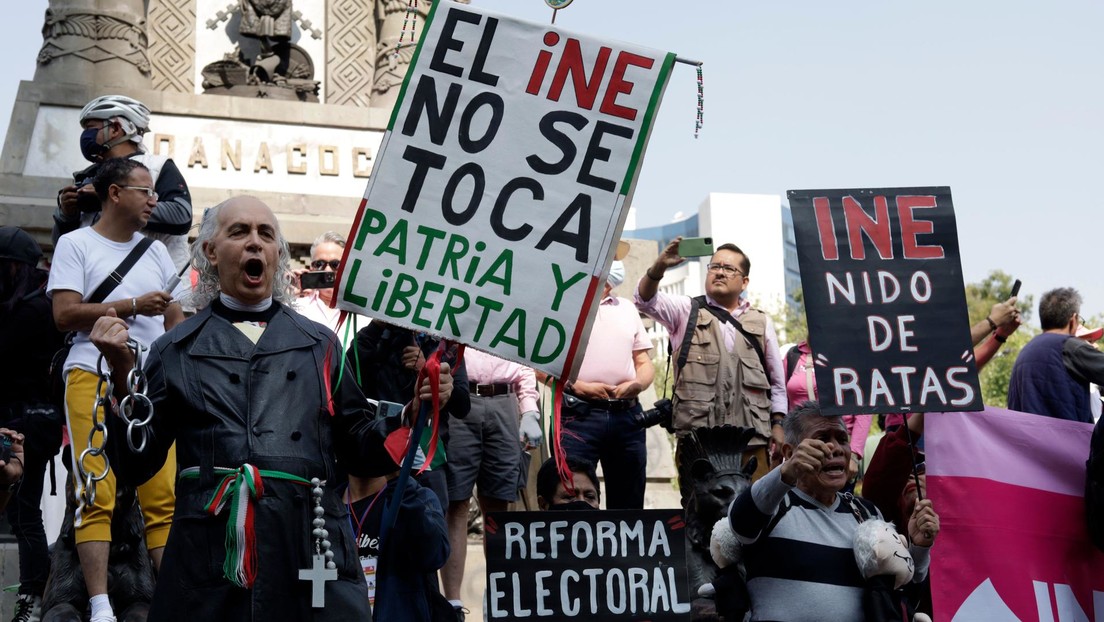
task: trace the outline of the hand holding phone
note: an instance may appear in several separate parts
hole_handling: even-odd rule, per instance
[[[713,245],[713,241],[711,237],[701,237],[699,238],[685,238],[680,241],[678,247],[678,255],[685,258],[693,257],[712,256],[714,252]]]

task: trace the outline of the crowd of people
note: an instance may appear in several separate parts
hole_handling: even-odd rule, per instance
[[[458,359],[442,360],[437,339],[410,329],[334,311],[332,282],[346,243],[342,234],[327,231],[312,244],[307,268],[295,270],[276,215],[255,197],[236,196],[205,211],[194,242],[186,245],[193,212],[187,184],[173,160],[145,153],[141,138],[149,128],[149,111],[141,102],[118,95],[91,101],[81,113],[81,151],[91,165],[58,193],[51,268],[42,271],[43,253],[28,232],[0,226],[0,341],[9,385],[0,402],[0,496],[19,544],[20,582],[14,621],[38,620],[51,569],[39,503],[47,465],[68,433],[76,550],[88,600],[76,604],[92,622],[116,620],[108,578],[117,488],[136,487],[156,583],[149,620],[462,620],[469,513],[473,497],[484,514],[508,510],[527,486],[531,453],[547,443],[538,388],[545,374],[472,348]],[[898,596],[908,609],[931,612],[927,570],[941,522],[916,466],[924,415],[890,415],[872,458],[865,449],[872,416],[824,417],[819,412],[812,349],[803,341],[784,354],[771,316],[748,302],[751,259],[734,243],[718,246],[707,265],[704,296],[693,298],[659,291],[665,272],[683,262],[675,239],[662,250],[626,299],[612,294],[626,279],[621,261],[611,266],[578,376],[563,386],[561,440],[574,481],[566,487],[553,458],[534,477],[539,510],[643,509],[647,466],[645,429],[659,422],[673,434],[678,455],[695,430],[736,425],[753,431],[740,457],[752,482],[729,508],[728,522],[743,550],[740,572],[714,582],[717,610],[734,620],[877,619],[863,609],[864,576],[852,555],[855,532],[868,519],[885,518],[904,536],[916,570]],[[1023,349],[1012,372],[1008,405],[1026,412],[1092,423],[1091,383],[1104,383],[1104,355],[1089,342],[1101,334],[1084,328],[1077,291],[1062,287],[1043,294],[1039,309],[1043,332]],[[669,412],[645,412],[638,396],[654,382],[653,349],[641,316],[663,325],[671,337],[673,377]],[[438,384],[440,447],[421,447],[415,476],[399,477],[404,458],[394,448]],[[978,368],[988,362],[1021,322],[1014,298],[997,304],[971,331]],[[863,461],[867,462],[861,497],[852,493]]]

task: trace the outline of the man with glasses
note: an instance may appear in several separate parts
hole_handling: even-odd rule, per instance
[[[100,198],[96,196],[91,182],[102,162],[114,158],[131,158],[144,165],[151,175],[155,204],[152,214],[142,231],[147,237],[161,241],[167,248],[178,273],[187,265],[189,257],[187,235],[192,225],[192,206],[188,187],[179,169],[171,159],[164,156],[147,153],[142,144],[143,135],[149,130],[149,109],[139,101],[120,95],[107,95],[92,100],[82,110],[80,116],[81,129],[80,146],[83,155],[92,165],[74,174],[74,183],[58,191],[53,238],[55,242],[66,233],[95,223],[100,217]]]
[[[658,286],[666,270],[686,261],[678,253],[679,237],[669,243],[639,282],[633,299],[638,309],[668,329],[673,354],[674,381],[672,426],[678,437],[677,454],[693,429],[729,425],[751,428],[756,432],[744,454],[744,464],[754,456],[758,463],[752,479],[758,479],[770,469],[769,447],[774,452],[780,451],[783,441],[781,424],[788,407],[782,364],[775,329],[770,318],[741,297],[749,281],[750,261],[738,247],[732,244],[721,245],[711,257],[705,283],[706,295],[695,299],[661,293]]]
[[[1092,424],[1089,383],[1104,384],[1104,353],[1076,335],[1083,322],[1079,313],[1082,301],[1080,294],[1073,288],[1057,288],[1043,294],[1039,306],[1040,322],[1043,332],[1032,339],[1020,352],[1014,364],[1008,390],[1008,407],[1013,410]]]
[[[145,241],[140,232],[147,224],[156,205],[153,177],[145,166],[129,157],[103,161],[92,183],[97,194],[103,198],[99,217],[91,227],[82,227],[58,239],[46,292],[52,298],[54,319],[59,330],[76,332],[63,371],[66,379],[65,416],[72,443],[69,448],[75,466],[85,448],[104,442],[98,435],[89,443],[98,379],[99,352],[90,340],[90,331],[97,320],[113,309],[118,317],[126,321],[130,335],[146,347],[184,318],[176,297],[187,291],[177,278],[167,248],[156,240],[143,251],[137,248]],[[90,598],[90,622],[109,622],[115,619],[107,594],[108,559],[112,537],[111,524],[115,499],[115,473],[109,470],[105,479],[95,484],[94,504],[86,507],[82,502],[74,522],[76,547]],[[171,451],[165,465],[153,478],[138,488],[138,496],[145,521],[147,544],[154,567],[158,569],[174,513],[175,454]],[[103,472],[103,457],[92,456],[82,464],[91,473]],[[74,466],[74,492],[80,499],[84,483]],[[107,415],[101,411],[96,417],[102,422]]]
[[[367,325],[369,318],[351,313],[345,321],[349,326],[348,339],[345,338],[345,324],[339,327],[340,311],[330,306],[335,290],[331,287],[300,290],[300,296],[295,301],[293,308],[301,314],[310,319],[326,326],[337,335],[345,347],[354,341],[357,330]],[[309,269],[296,271],[296,280],[308,272],[335,272],[340,265],[346,243],[345,237],[335,231],[327,231],[319,236],[311,245]]]

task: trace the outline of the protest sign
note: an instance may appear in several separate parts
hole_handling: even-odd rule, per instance
[[[940,518],[941,528],[932,556],[931,579],[934,619],[961,622],[980,620],[1007,622],[1032,621],[1104,621],[1104,553],[1092,546],[1087,531],[1084,499],[1086,467],[1093,425],[988,407],[982,413],[950,413],[927,417],[924,425],[927,450],[927,491]]]
[[[595,622],[645,620],[653,622],[689,620],[690,603],[685,562],[684,526],[681,509],[672,510],[527,512],[491,513],[486,521],[487,591],[486,612],[489,620],[514,620],[524,618],[559,620],[582,618]]]
[[[443,1],[434,3],[396,105],[355,222],[338,279],[338,307],[457,341],[562,377],[571,375],[582,359],[578,344],[585,342],[615,245],[622,229],[648,137],[675,55],[569,33],[554,26],[531,24],[466,5]]]
[[[967,315],[955,219],[949,187],[790,191],[788,195],[794,223],[810,344],[814,353],[819,401],[824,414],[880,413],[981,410],[982,404]]]

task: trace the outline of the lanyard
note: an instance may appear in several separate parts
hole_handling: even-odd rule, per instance
[[[387,484],[382,489],[378,491],[358,520],[353,509],[353,505],[351,500],[347,502],[348,506],[349,514],[351,525],[354,531],[354,540],[359,543],[359,539],[362,531],[363,524],[374,505],[387,489]]]

